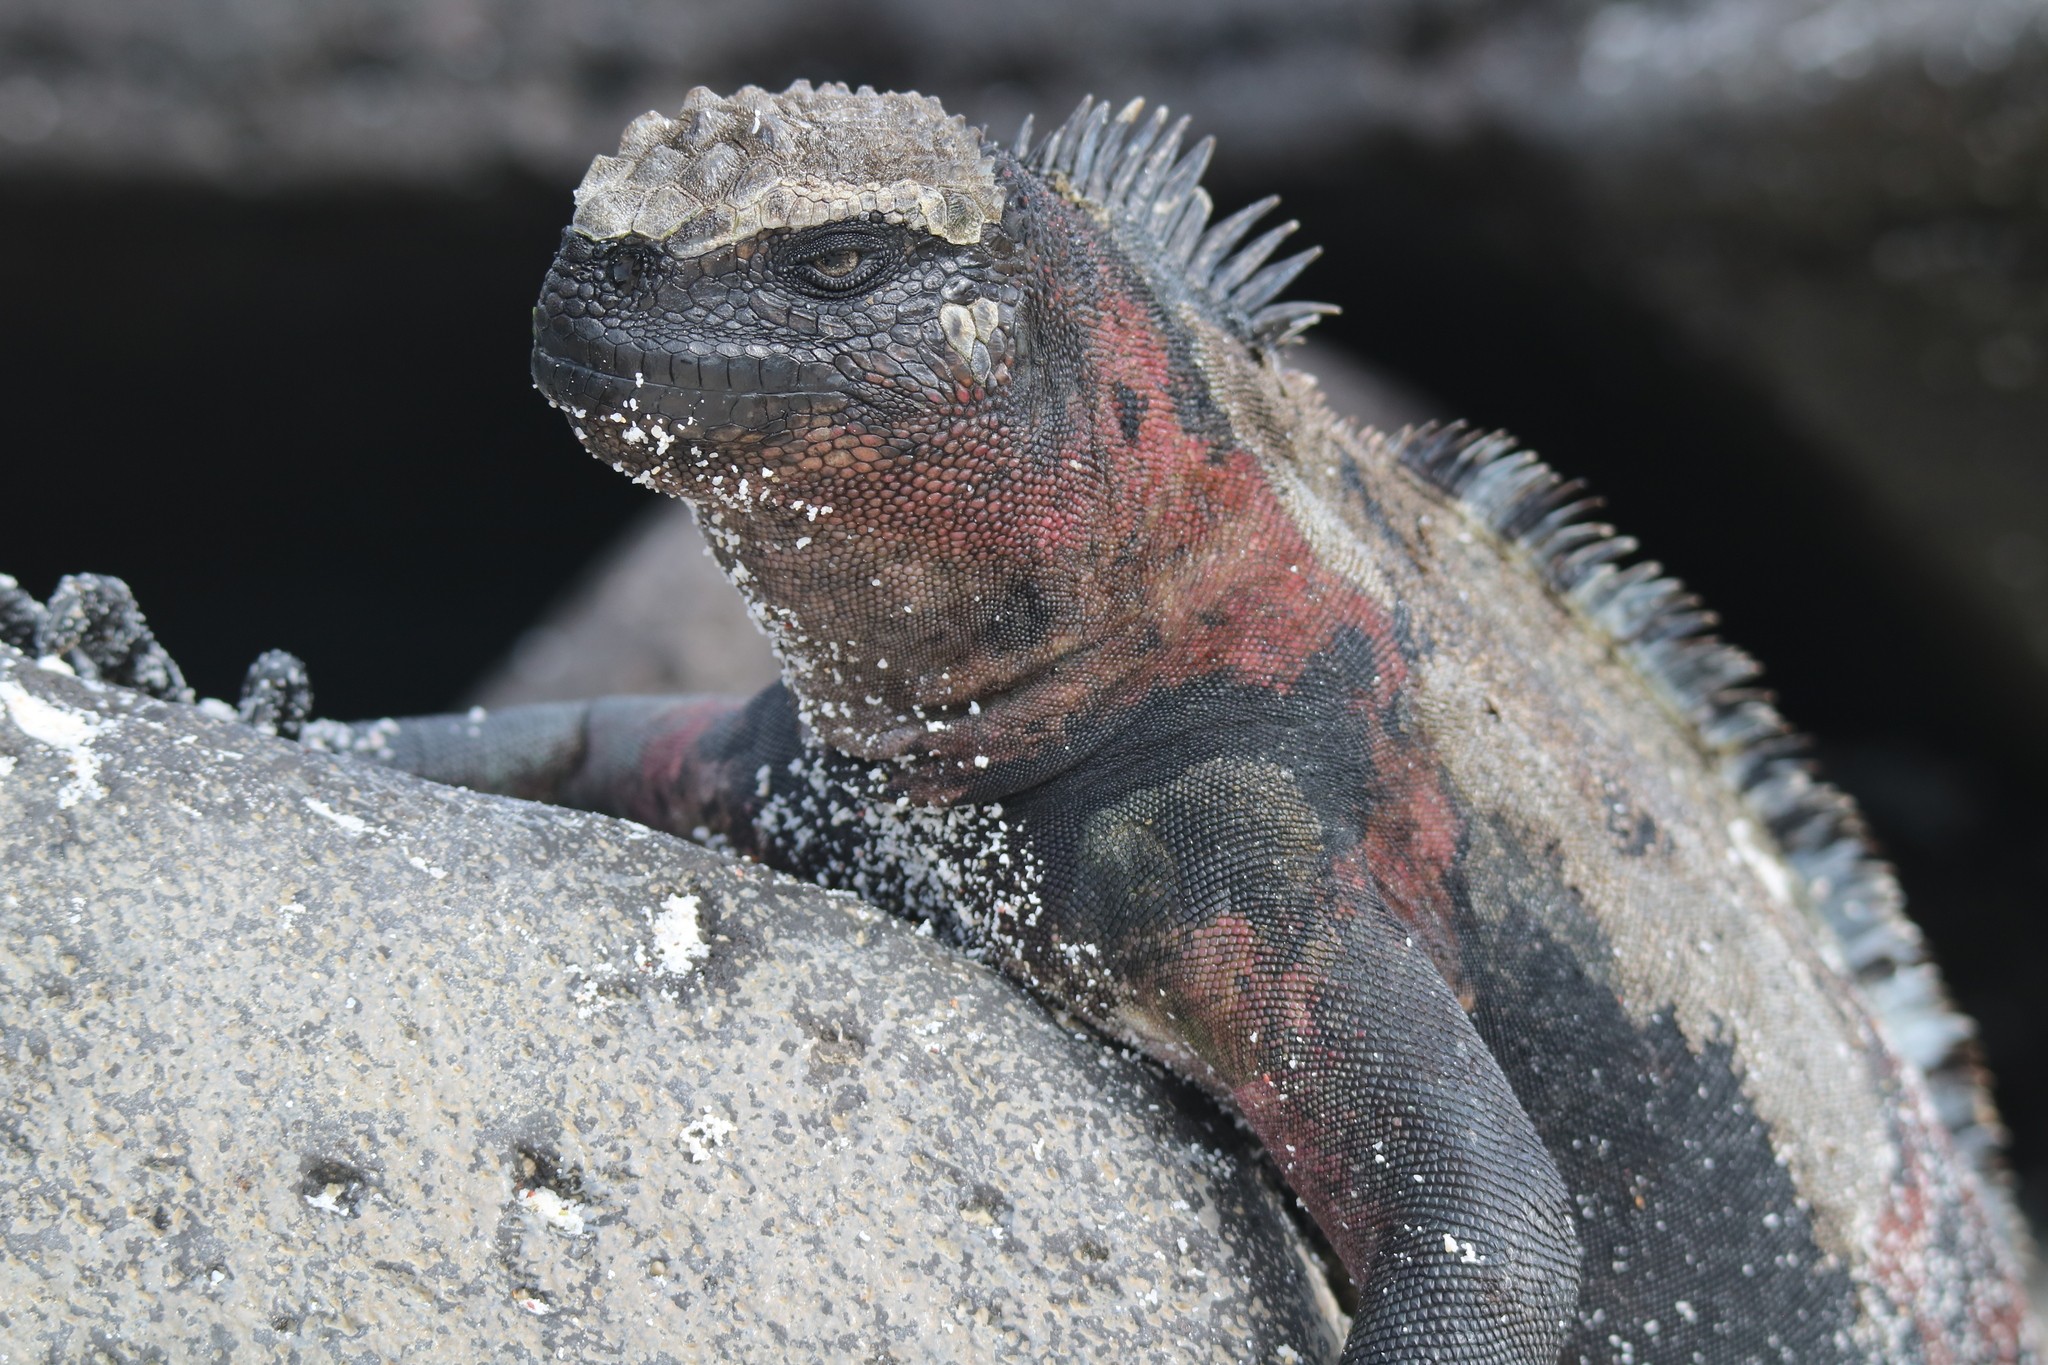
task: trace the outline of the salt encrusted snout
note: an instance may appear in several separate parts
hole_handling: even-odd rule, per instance
[[[595,242],[571,232],[550,268],[535,308],[531,375],[541,394],[576,420],[586,440],[633,444],[644,438],[663,453],[675,439],[739,440],[776,434],[844,408],[848,380],[838,368],[822,359],[755,342],[743,345],[708,331],[667,334],[631,331],[599,321],[607,301],[635,288],[654,289],[655,268],[628,242]],[[619,275],[645,269],[650,279],[621,286]],[[689,279],[665,284],[686,293]],[[648,244],[644,253],[659,253],[661,248]]]

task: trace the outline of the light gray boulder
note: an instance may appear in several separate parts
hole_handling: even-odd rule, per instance
[[[625,823],[450,789],[306,751],[201,712],[59,675],[0,647],[0,1359],[31,1360],[349,1359],[354,1360],[1235,1360],[1327,1358],[1339,1336],[1333,1303],[1257,1159],[1228,1124],[1185,1108],[1176,1084],[1058,1023],[993,974],[864,906]]]

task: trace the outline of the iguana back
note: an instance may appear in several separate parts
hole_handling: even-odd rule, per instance
[[[1504,441],[1452,432],[1354,440],[1331,431],[1322,461],[1304,453],[1299,517],[1342,526],[1318,547],[1407,613],[1417,730],[1428,736],[1461,819],[1450,972],[1572,1192],[1584,1257],[1579,1320],[1566,1359],[2005,1359],[2018,1350],[2024,1304],[2007,1288],[1975,1301],[1955,1286],[2010,1284],[2014,1213],[1982,1180],[1997,1130],[1964,1046],[1970,1026],[1947,1007],[1887,870],[1870,860],[1845,799],[1809,778],[1777,717],[1752,690],[1749,660],[1704,635],[1709,618],[1655,567],[1616,568],[1633,546],[1587,520],[1577,490]]]

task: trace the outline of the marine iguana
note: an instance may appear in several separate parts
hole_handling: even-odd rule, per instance
[[[1345,1361],[2012,1361],[2034,1359],[2010,1206],[1986,1164],[1997,1130],[1967,1040],[1847,800],[1811,779],[1744,655],[1710,637],[1711,618],[1555,473],[1505,439],[1447,426],[1387,435],[1338,422],[1280,350],[1327,308],[1275,299],[1315,253],[1266,263],[1294,223],[1246,240],[1272,199],[1209,224],[1206,139],[1183,152],[1186,119],[1087,101],[1050,137],[999,146],[925,97],[799,84],[782,93],[692,91],[676,118],[646,114],[591,168],[535,311],[534,380],[595,457],[697,507],[716,554],[776,643],[786,676],[755,699],[622,699],[309,730],[316,741],[469,786],[605,810],[724,846],[924,920],[1057,1006],[1198,1080],[1252,1126],[1347,1268],[1360,1296]],[[256,713],[304,710],[287,675]]]

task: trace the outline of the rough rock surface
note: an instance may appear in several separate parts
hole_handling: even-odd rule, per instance
[[[308,753],[189,709],[67,679],[0,650],[0,1358],[213,1359],[243,1348],[314,1348],[355,1358],[692,1360],[1284,1359],[1333,1349],[1332,1307],[1257,1164],[1234,1135],[1185,1116],[1169,1083],[1060,1027],[991,974],[864,907],[619,822],[445,789]]]

